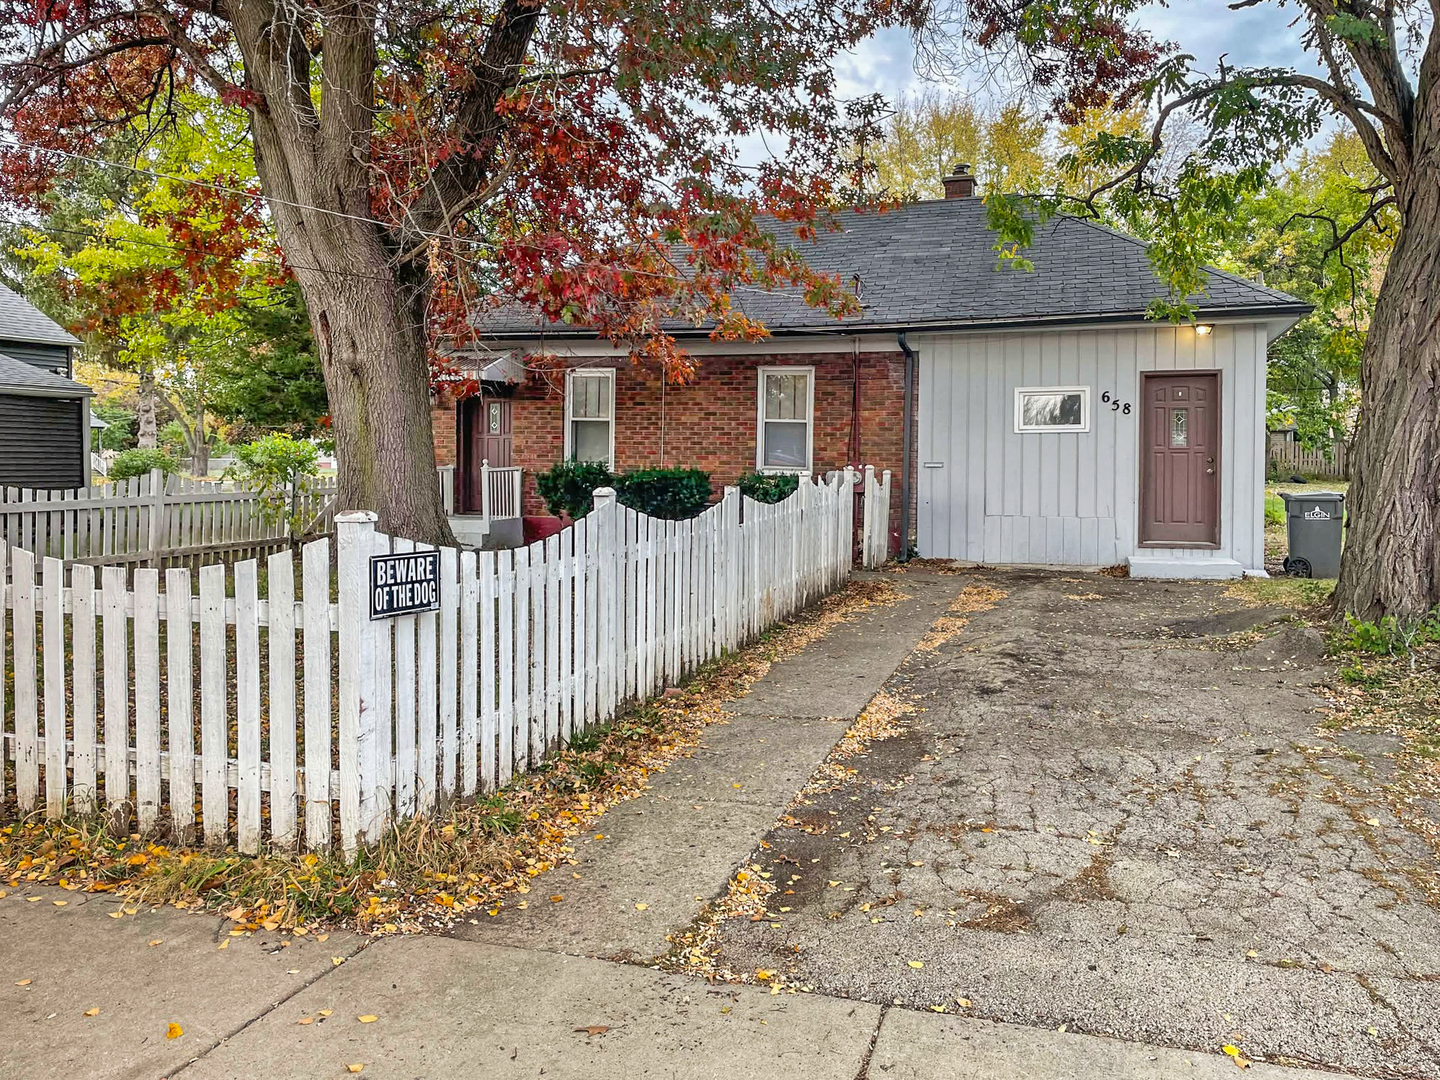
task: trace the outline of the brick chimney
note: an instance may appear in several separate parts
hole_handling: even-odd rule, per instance
[[[945,199],[951,199],[968,198],[974,196],[975,178],[970,172],[971,165],[965,163],[957,163],[951,175],[942,177]]]

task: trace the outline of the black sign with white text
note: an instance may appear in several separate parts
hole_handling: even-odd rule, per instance
[[[370,620],[376,620],[439,609],[439,554],[436,550],[410,553],[372,556],[370,560]]]

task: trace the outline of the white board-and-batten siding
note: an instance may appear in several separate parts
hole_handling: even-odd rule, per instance
[[[1263,498],[1266,326],[1263,322],[1217,323],[1210,335],[1200,335],[1189,325],[1152,324],[1118,328],[1033,330],[911,336],[919,357],[917,496],[917,546],[921,555],[992,564],[1106,566],[1123,563],[1132,555],[1180,559],[1233,559],[1246,569],[1263,569]],[[1189,370],[1220,372],[1220,544],[1218,548],[1139,548],[1141,373]],[[1014,417],[1016,387],[1090,388],[1090,423],[1088,432],[1016,433]],[[1122,406],[1117,411],[1101,398],[1106,392]]]

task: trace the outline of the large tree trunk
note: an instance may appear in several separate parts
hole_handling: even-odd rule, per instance
[[[454,542],[442,505],[433,447],[425,325],[425,290],[395,281],[383,262],[355,270],[355,278],[297,271],[318,345],[330,404],[339,473],[338,510],[375,510],[380,531],[419,541],[447,544]]]
[[[1336,594],[1336,610],[1370,620],[1391,614],[1402,620],[1415,619],[1440,603],[1440,554],[1436,531],[1440,521],[1440,303],[1440,171],[1432,160],[1423,159],[1398,192],[1402,224],[1378,298],[1362,358],[1362,409],[1352,449],[1352,480],[1347,501],[1349,525]]]

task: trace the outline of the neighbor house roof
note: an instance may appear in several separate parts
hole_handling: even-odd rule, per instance
[[[0,283],[0,339],[14,341],[67,346],[79,344],[79,340],[65,330],[19,294]]]
[[[732,305],[763,322],[772,333],[856,332],[869,330],[962,328],[1041,322],[1077,323],[1143,318],[1151,301],[1166,294],[1149,261],[1145,243],[1098,224],[1069,215],[1058,215],[1035,229],[1033,246],[1024,253],[1034,264],[1034,272],[998,266],[994,232],[987,227],[985,205],[976,197],[912,203],[886,212],[846,212],[839,215],[839,231],[822,231],[814,242],[795,242],[810,266],[850,281],[859,275],[863,313],[840,322],[822,311],[804,304],[797,290],[740,289],[732,295]],[[1208,269],[1208,292],[1193,299],[1201,318],[1244,315],[1299,316],[1311,308],[1293,297],[1220,270]],[[592,333],[583,327],[543,323],[534,312],[512,304],[477,318],[483,335],[492,338],[547,336],[586,337]],[[705,334],[710,328],[676,321],[671,332]]]
[[[0,353],[0,393],[20,393],[38,396],[57,397],[91,396],[92,391],[82,384],[33,365]]]

